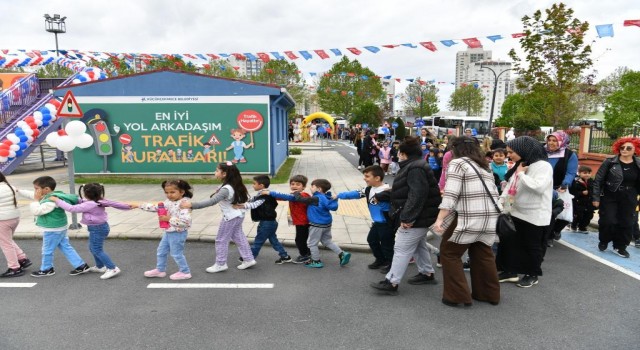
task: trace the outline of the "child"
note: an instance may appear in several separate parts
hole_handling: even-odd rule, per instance
[[[355,199],[366,198],[373,223],[370,229],[367,237],[367,241],[372,252],[375,258],[374,262],[368,265],[368,269],[375,269],[384,268],[390,265],[393,258],[394,240],[394,232],[387,219],[390,206],[390,202],[380,202],[376,200],[374,196],[378,193],[389,189],[389,186],[383,182],[385,173],[383,169],[379,166],[374,165],[363,169],[364,180],[367,185],[365,189],[340,193],[333,197],[344,200],[347,199]]]
[[[248,199],[248,192],[242,181],[241,175],[237,167],[232,162],[219,163],[215,172],[215,178],[222,181],[222,185],[212,194],[208,200],[197,202],[186,202],[181,205],[182,208],[188,208],[199,209],[219,204],[223,216],[219,228],[215,243],[216,255],[216,263],[205,270],[209,273],[215,273],[224,271],[228,269],[227,263],[229,244],[230,240],[235,243],[243,260],[241,264],[236,267],[241,270],[253,267],[256,263],[247,239],[242,230],[242,223],[244,219],[244,211],[233,207],[234,204],[245,203]]]
[[[573,221],[571,224],[571,230],[586,234],[588,234],[587,227],[594,215],[595,208],[593,206],[591,196],[593,185],[593,179],[591,178],[592,168],[583,165],[578,167],[578,174],[570,187],[570,193],[574,196],[573,201]]]
[[[257,258],[259,252],[266,240],[268,239],[274,250],[278,251],[280,258],[274,262],[278,264],[288,263],[293,261],[277,238],[276,231],[278,226],[276,208],[278,204],[275,198],[271,196],[261,194],[261,191],[270,186],[270,178],[266,175],[259,175],[254,177],[253,190],[258,191],[258,195],[250,199],[248,203],[236,204],[232,207],[236,209],[251,209],[251,217],[254,222],[259,222],[255,239],[251,249],[254,258]]]
[[[318,246],[320,242],[326,247],[337,253],[340,260],[340,266],[344,266],[349,263],[351,254],[342,250],[339,246],[332,241],[331,230],[332,219],[331,210],[335,211],[338,207],[337,200],[332,199],[330,192],[331,184],[328,180],[322,179],[316,179],[311,184],[312,197],[305,197],[298,193],[293,195],[295,201],[302,202],[308,204],[307,211],[307,216],[310,223],[309,236],[307,244],[311,252],[311,260],[305,262],[305,266],[311,268],[321,268],[325,266],[320,259],[320,254]]]
[[[127,204],[104,199],[105,190],[102,185],[95,183],[90,183],[80,187],[79,193],[84,192],[84,200],[80,194],[80,200],[79,204],[75,205],[70,204],[55,196],[48,197],[55,202],[57,206],[69,212],[76,213],[82,213],[82,218],[80,222],[86,225],[89,232],[89,249],[95,260],[96,266],[90,268],[90,272],[96,272],[103,273],[100,278],[103,279],[108,279],[118,275],[121,271],[113,262],[109,256],[103,250],[104,242],[109,234],[110,229],[107,219],[106,207],[111,207],[123,210],[129,210],[137,206]]]
[[[426,142],[422,142],[421,145],[422,155],[422,159],[427,160],[428,160],[429,154],[429,150],[428,145]]]
[[[493,150],[491,165],[492,170],[498,191],[502,193],[503,186],[506,185],[505,178],[506,172],[510,169],[505,161],[506,157],[506,150],[501,148]]]
[[[20,213],[17,207],[17,202],[14,189],[9,184],[4,174],[0,173],[0,246],[8,264],[8,270],[0,275],[0,277],[18,277],[25,274],[24,269],[32,264],[20,247],[15,242],[12,238],[20,220]]]
[[[432,170],[433,170],[436,181],[439,181],[442,171],[442,159],[443,158],[439,157],[440,152],[439,148],[433,147],[429,150],[429,152],[428,163]]]
[[[398,156],[398,150],[400,143],[399,141],[394,141],[392,145],[392,147],[391,151],[390,151],[392,164],[390,165],[391,175],[395,176],[399,168],[398,161],[399,161]]]
[[[157,249],[157,264],[155,269],[144,272],[144,276],[150,278],[161,278],[166,277],[167,259],[170,253],[180,270],[169,277],[172,280],[184,280],[192,277],[187,261],[184,255],[184,248],[190,226],[192,222],[190,210],[182,208],[180,204],[188,203],[188,198],[193,198],[192,188],[185,180],[170,180],[162,182],[162,187],[167,198],[162,203],[168,214],[158,216],[160,221],[169,222],[169,227],[165,229],[161,240]],[[158,212],[158,205],[150,203],[142,203],[139,208],[145,211],[154,212]]]
[[[30,210],[36,217],[36,225],[40,227],[43,231],[42,260],[40,269],[31,273],[31,277],[42,277],[51,276],[55,274],[53,263],[54,254],[56,247],[61,250],[65,257],[74,268],[69,274],[73,276],[83,274],[89,271],[89,267],[70,244],[67,234],[67,225],[68,223],[66,213],[48,198],[54,196],[71,204],[78,204],[78,198],[76,195],[66,194],[60,191],[55,191],[56,182],[52,177],[46,176],[35,178],[33,182],[34,191],[18,190],[20,195],[36,200],[30,204]]]
[[[384,141],[382,146],[380,149],[379,154],[380,162],[380,166],[383,170],[385,175],[388,175],[389,167],[389,166],[391,162],[391,148],[389,147],[389,143],[388,141]]]
[[[305,203],[293,201],[293,195],[283,194],[273,191],[263,191],[261,194],[270,195],[279,200],[289,200],[289,208],[293,223],[296,229],[295,243],[300,255],[295,259],[293,259],[293,263],[300,264],[307,262],[311,259],[311,252],[307,246],[307,242],[309,235],[309,221],[307,217],[307,204]],[[295,175],[289,179],[290,188],[293,194],[298,193],[300,196],[306,198],[311,196],[304,191],[308,181],[307,177],[303,175]]]

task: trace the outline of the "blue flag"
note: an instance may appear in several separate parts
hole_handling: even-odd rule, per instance
[[[606,24],[604,25],[596,25],[596,28],[598,35],[600,38],[605,37],[613,37],[614,33],[612,24]]]
[[[307,51],[299,51],[299,52],[305,60],[307,60],[312,59],[312,55]]]
[[[336,56],[341,56],[342,54],[340,50],[338,49],[333,48],[335,49],[330,49],[331,52]]]
[[[493,42],[497,42],[495,41],[499,40],[504,38],[500,35],[490,35],[492,36],[487,36],[487,38]]]

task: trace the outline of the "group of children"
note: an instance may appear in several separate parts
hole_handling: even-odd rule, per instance
[[[331,183],[324,179],[317,179],[311,182],[311,195],[305,192],[308,179],[302,175],[293,176],[290,180],[290,194],[269,191],[270,179],[265,174],[253,177],[253,188],[256,192],[256,196],[250,197],[237,167],[231,161],[217,165],[214,177],[223,183],[208,199],[196,203],[190,200],[193,196],[192,187],[185,180],[169,180],[162,183],[166,199],[159,203],[128,204],[104,199],[105,191],[103,185],[92,183],[80,187],[80,196],[56,191],[56,181],[47,175],[33,180],[34,191],[16,189],[9,185],[4,176],[0,176],[0,245],[10,268],[0,277],[16,277],[24,275],[31,262],[12,238],[19,221],[16,193],[35,200],[30,204],[31,213],[36,217],[36,224],[43,231],[42,258],[40,268],[30,274],[34,277],[54,276],[53,256],[56,248],[60,249],[73,268],[69,275],[77,275],[93,272],[101,273],[100,279],[109,279],[121,273],[120,269],[104,250],[104,241],[110,233],[106,208],[111,207],[122,210],[139,208],[145,211],[157,213],[160,226],[164,231],[157,249],[156,267],[143,273],[149,278],[166,278],[168,255],[172,256],[179,270],[168,277],[173,280],[183,280],[193,278],[184,251],[188,231],[192,223],[191,211],[219,204],[222,216],[215,243],[216,263],[205,270],[211,274],[227,270],[228,249],[230,241],[235,242],[241,256],[238,269],[243,270],[254,266],[262,245],[268,240],[280,256],[275,264],[296,263],[311,268],[320,268],[324,267],[318,246],[320,242],[338,255],[340,266],[348,265],[351,255],[332,241],[331,229],[332,219],[331,211],[338,210],[337,198],[330,193]],[[278,240],[276,233],[277,227],[276,199],[289,201],[293,222],[296,227],[296,245],[300,255],[293,259]],[[86,224],[89,232],[89,249],[95,259],[95,266],[91,267],[83,260],[70,243],[67,234],[67,216],[64,211],[82,213],[81,223]],[[242,224],[246,210],[250,210],[252,220],[259,222],[256,237],[251,247],[242,229]]]

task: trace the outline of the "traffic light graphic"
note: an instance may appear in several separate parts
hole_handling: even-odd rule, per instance
[[[113,147],[112,140],[109,129],[105,121],[101,119],[99,115],[96,115],[94,119],[88,121],[88,125],[91,132],[94,138],[94,142],[95,148],[96,153],[101,156],[105,156],[113,154]]]

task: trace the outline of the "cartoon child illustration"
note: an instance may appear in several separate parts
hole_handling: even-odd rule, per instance
[[[174,150],[170,148],[167,151],[167,155],[171,161],[172,159],[173,161],[174,154]]]
[[[162,154],[162,150],[159,148],[157,148],[156,150],[156,154],[159,158]]]
[[[237,129],[231,129],[231,136],[235,141],[232,142],[230,146],[226,148],[226,151],[233,149],[234,156],[233,163],[245,163],[247,162],[243,155],[244,149],[250,148],[254,143],[246,144],[242,140],[246,135],[246,130],[239,128]]]
[[[210,157],[209,153],[211,152],[211,145],[208,141],[207,143],[204,143],[203,146],[204,147],[202,152],[205,156],[207,161],[211,160],[210,159],[209,157]]]
[[[177,148],[176,151],[176,158],[178,159],[182,159],[183,153],[183,151],[179,148]]]
[[[187,160],[193,160],[194,158],[193,149],[188,149],[186,155]]]
[[[134,161],[134,155],[132,149],[133,149],[131,144],[127,144],[129,145],[125,145],[122,149],[123,157],[124,162],[131,163],[135,162]]]

